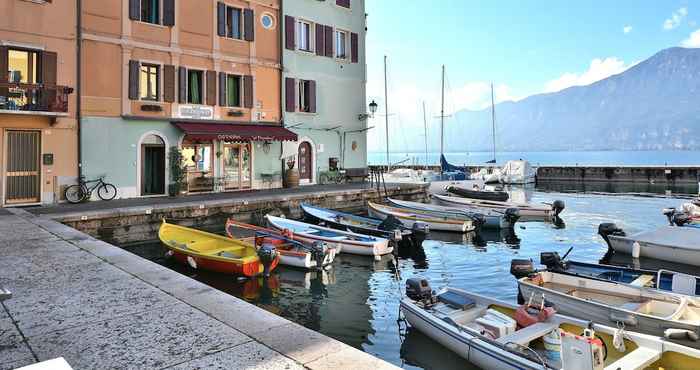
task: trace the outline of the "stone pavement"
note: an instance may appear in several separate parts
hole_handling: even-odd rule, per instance
[[[0,215],[0,284],[12,291],[13,297],[0,306],[0,370],[10,369],[58,357],[64,357],[74,369],[372,369],[394,368],[394,366],[356,349],[296,324],[236,298],[45,217],[36,216],[20,209],[8,209]]]

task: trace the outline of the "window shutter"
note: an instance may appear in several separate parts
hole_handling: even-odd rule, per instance
[[[217,91],[216,78],[216,71],[206,71],[206,104],[208,105],[215,106],[217,101],[216,96]]]
[[[8,77],[8,48],[5,46],[0,46],[0,82],[6,82]]]
[[[140,65],[139,61],[131,60],[129,63],[129,84],[128,95],[129,99],[134,100],[139,100],[139,73]]]
[[[244,9],[244,39],[247,41],[254,41],[254,30],[255,22],[254,11],[251,9]]]
[[[294,78],[285,78],[285,110],[288,112],[295,112],[296,88],[296,82]]]
[[[320,56],[324,56],[325,54],[325,26],[320,24],[316,24],[315,27],[315,39],[316,55]]]
[[[295,19],[290,16],[285,16],[285,45],[286,49],[293,50],[295,49]]]
[[[179,67],[178,70],[179,77],[178,80],[179,103],[187,103],[187,69],[184,67]]]
[[[140,0],[129,0],[129,18],[132,20],[140,20]]]
[[[346,8],[350,8],[350,0],[336,0],[336,4],[339,6],[345,7]]]
[[[171,103],[175,101],[176,90],[175,89],[175,67],[172,65],[165,65],[163,68],[163,83],[164,91],[163,96],[165,102]]]
[[[227,74],[224,72],[219,72],[219,105],[223,107],[228,106],[227,97],[227,90],[226,92],[227,84]]]
[[[358,63],[359,55],[358,34],[356,33],[351,33],[351,62],[354,63]]]
[[[48,85],[57,85],[57,53],[53,52],[43,51],[41,54],[40,67],[41,73],[40,78],[41,83]],[[4,71],[8,71],[5,68]]]
[[[310,80],[309,82],[308,80],[309,88],[308,92],[309,96],[309,112],[312,113],[316,113],[316,106],[317,108],[316,99],[316,81],[312,80]]]
[[[244,108],[253,108],[253,77],[249,75],[245,75],[247,76],[243,76],[243,82]]]
[[[163,0],[163,25],[171,27],[175,25],[175,0]]]
[[[330,26],[325,26],[325,56],[329,57],[333,57],[333,50],[334,52],[333,43],[333,28]]]
[[[226,6],[224,3],[220,2],[218,3],[217,4],[217,30],[218,36],[225,37],[226,35]]]

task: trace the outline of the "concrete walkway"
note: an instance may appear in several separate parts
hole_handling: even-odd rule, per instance
[[[20,209],[9,209],[0,216],[0,284],[12,291],[13,297],[3,303],[0,312],[0,369],[10,369],[62,356],[76,369],[382,369],[395,367],[370,355],[296,324],[201,283],[47,218],[36,216]]]

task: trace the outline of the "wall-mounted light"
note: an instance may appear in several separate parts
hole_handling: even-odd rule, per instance
[[[358,115],[358,120],[363,121],[361,120],[365,120],[369,118],[373,118],[375,113],[376,113],[378,106],[378,104],[373,100],[369,105],[369,113],[363,113]]]
[[[266,140],[266,141],[263,142],[263,151],[266,155],[267,154],[270,152],[272,142],[271,144],[271,142]]]

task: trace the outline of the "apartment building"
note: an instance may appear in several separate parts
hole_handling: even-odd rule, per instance
[[[82,168],[87,178],[107,174],[107,181],[115,184],[121,198],[166,195],[171,183],[169,155],[172,146],[182,149],[187,171],[186,188],[187,193],[229,191],[281,186],[281,141],[297,139],[297,135],[282,127],[281,98],[280,0],[82,0],[82,88],[81,92]]]
[[[324,172],[335,167],[349,169],[366,167],[366,142],[367,128],[365,43],[366,27],[365,0],[284,0],[283,5],[283,39],[284,117],[285,125],[297,134],[299,138],[296,142],[287,142],[283,149],[283,157],[296,163],[302,184],[313,184],[318,182]]]
[[[74,92],[76,81],[76,4],[70,1],[50,1],[2,0],[0,6],[0,206],[10,206],[52,203],[58,200],[65,185],[74,182],[78,173],[77,160],[76,96]]]

